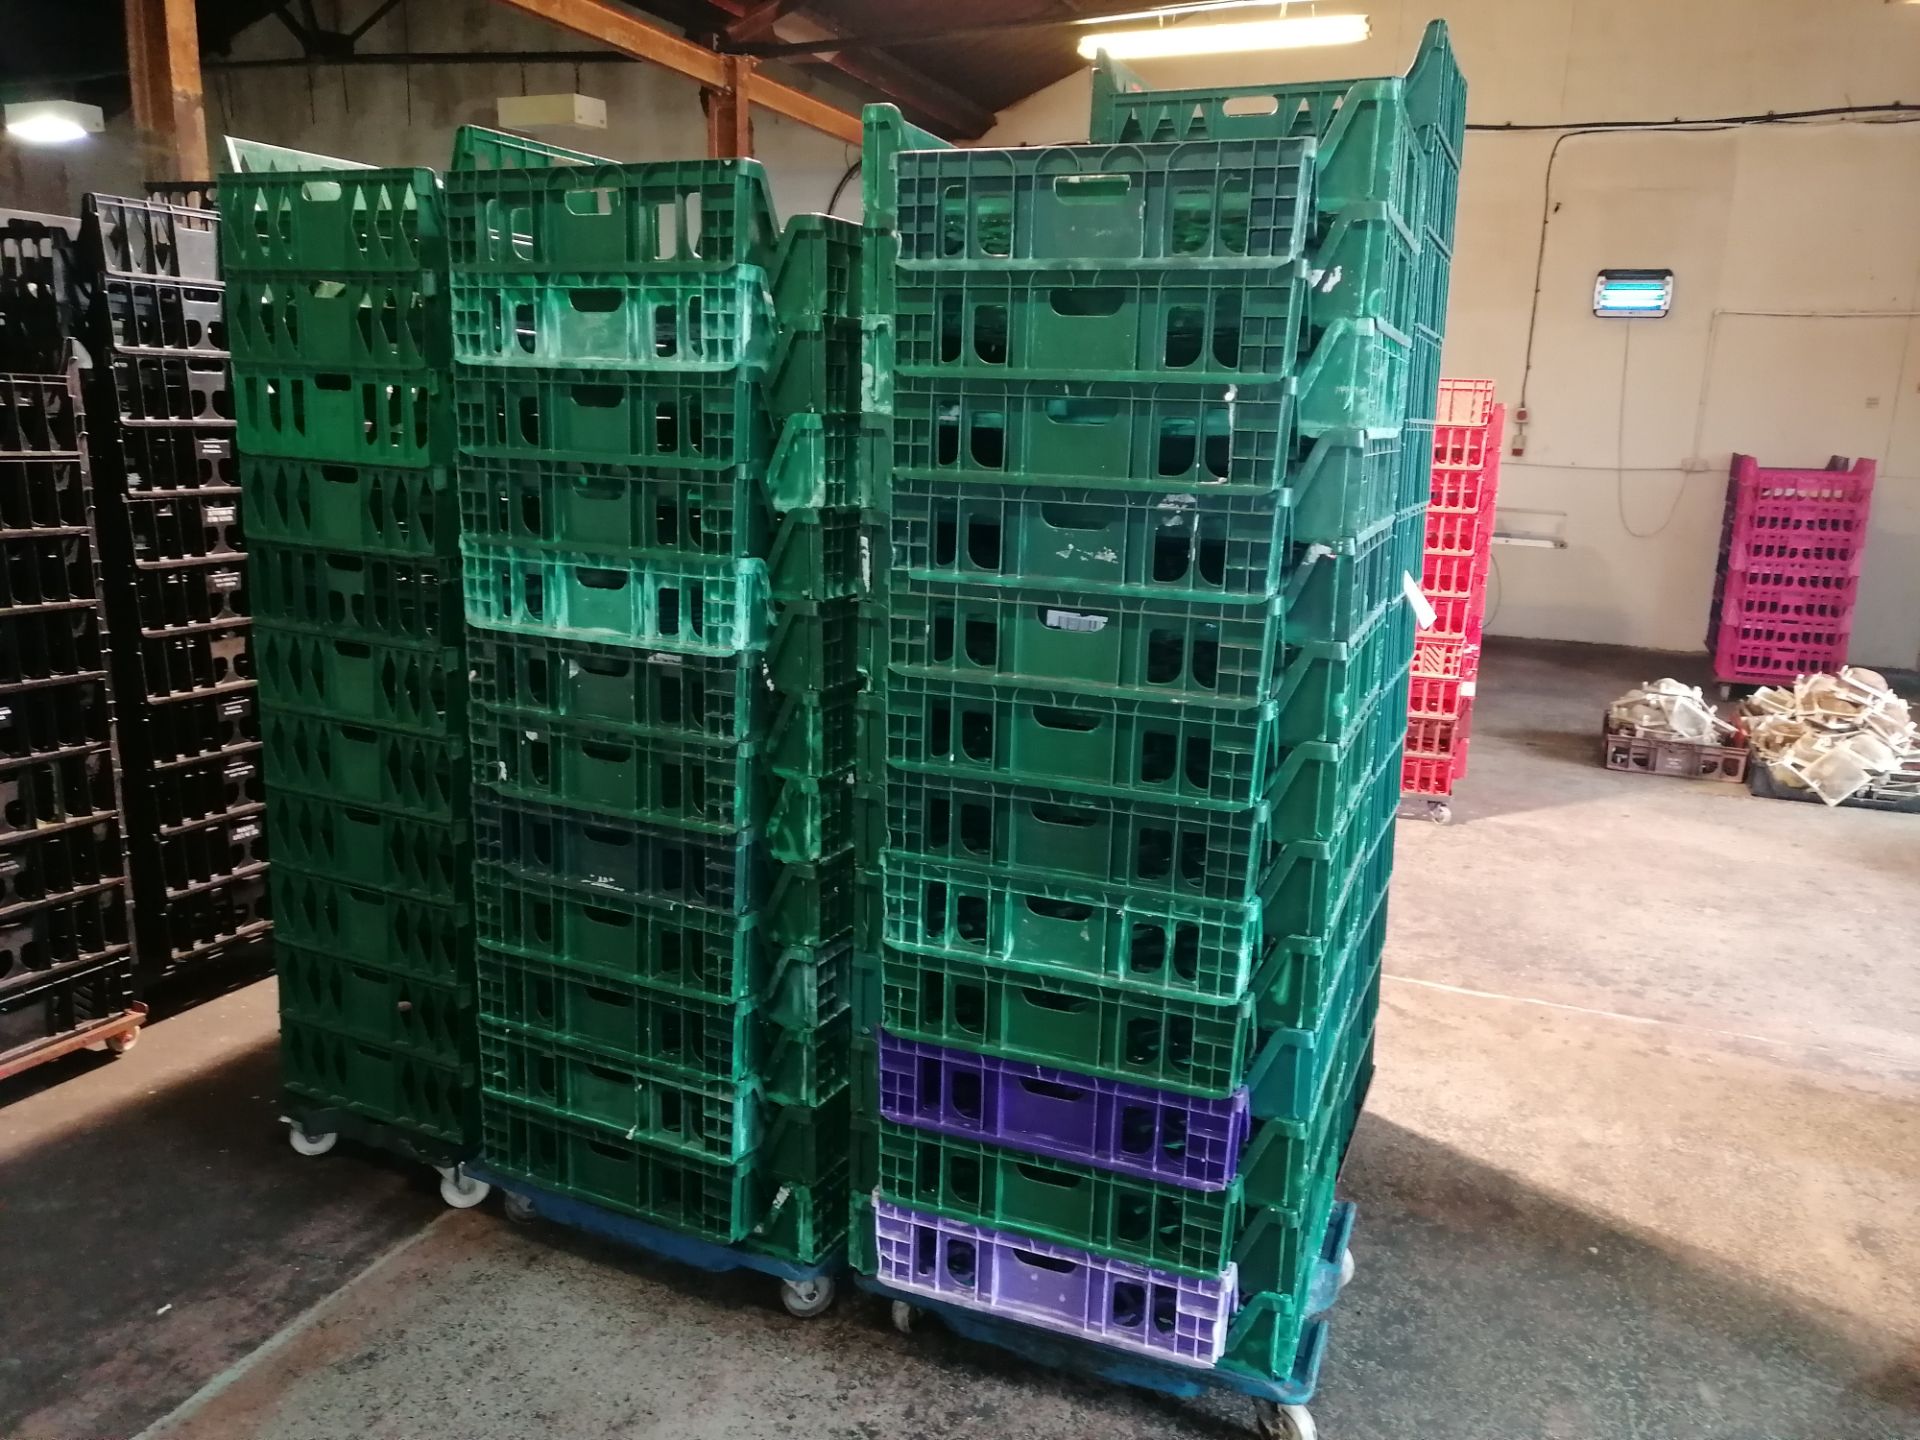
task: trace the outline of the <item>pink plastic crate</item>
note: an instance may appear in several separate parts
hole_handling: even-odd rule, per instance
[[[1722,621],[1738,624],[1805,624],[1850,629],[1858,591],[1858,577],[1801,577],[1781,584],[1736,572],[1729,573],[1721,596]]]
[[[1842,625],[1818,625],[1793,622],[1746,621],[1723,610],[1714,660],[1715,675],[1725,682],[1769,684],[1788,682],[1803,674],[1835,670],[1846,663],[1850,638],[1851,616]]]
[[[1846,469],[1839,460],[1825,470],[1796,470],[1761,467],[1752,456],[1735,455],[1730,478],[1729,569],[1793,567],[1799,573],[1856,573],[1866,541],[1877,464],[1862,459]]]

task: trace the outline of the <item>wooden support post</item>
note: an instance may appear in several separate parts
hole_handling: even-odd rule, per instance
[[[150,148],[149,179],[200,180],[212,178],[206,131],[195,0],[123,0],[134,121]]]
[[[702,91],[706,114],[709,158],[749,158],[753,153],[750,97],[754,64],[750,58],[728,55],[722,57],[725,74],[724,85]]]

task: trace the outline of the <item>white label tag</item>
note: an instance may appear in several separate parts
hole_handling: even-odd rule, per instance
[[[205,518],[207,523],[215,525],[224,525],[233,523],[236,517],[236,508],[230,505],[208,506],[205,511]]]
[[[1431,629],[1437,617],[1437,612],[1425,595],[1419,582],[1409,573],[1403,571],[1403,592],[1415,615],[1419,629]]]
[[[1106,616],[1056,610],[1047,610],[1044,616],[1044,622],[1047,627],[1066,632],[1083,633],[1096,633],[1104,629],[1109,620]]]

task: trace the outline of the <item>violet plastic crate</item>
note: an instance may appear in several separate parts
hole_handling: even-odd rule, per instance
[[[879,1033],[880,1109],[893,1122],[1003,1145],[1198,1190],[1223,1190],[1235,1175],[1249,1126],[1249,1099],[1244,1089],[1228,1099],[1207,1099],[897,1038]]]
[[[1173,1362],[1205,1367],[1216,1365],[1223,1352],[1238,1285],[1234,1266],[1211,1280],[1182,1276],[1069,1248],[1045,1244],[875,1200],[877,1279],[892,1288]]]

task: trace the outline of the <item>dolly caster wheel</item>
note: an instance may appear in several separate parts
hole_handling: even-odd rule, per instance
[[[891,1302],[890,1313],[891,1322],[896,1331],[903,1335],[911,1335],[914,1330],[918,1312],[914,1306],[903,1300],[897,1299]]]
[[[836,1294],[836,1287],[831,1277],[820,1276],[801,1281],[787,1280],[781,1283],[781,1301],[788,1313],[797,1318],[809,1319],[824,1313],[832,1304]]]
[[[507,1219],[518,1224],[531,1223],[536,1217],[537,1213],[533,1202],[526,1196],[507,1191],[503,1199],[503,1210]]]
[[[138,1043],[140,1033],[137,1029],[107,1037],[104,1043],[106,1051],[115,1058],[125,1055]]]
[[[308,1157],[324,1156],[336,1146],[339,1137],[337,1132],[310,1132],[297,1123],[290,1124],[288,1137],[289,1143],[296,1153]]]
[[[1356,1264],[1351,1246],[1342,1251],[1339,1265],[1338,1290],[1342,1291],[1351,1283],[1356,1271]]]
[[[440,1196],[449,1207],[457,1209],[470,1209],[482,1203],[491,1192],[491,1185],[466,1175],[456,1167],[441,1172]]]
[[[1429,817],[1436,825],[1447,825],[1451,823],[1452,815],[1451,806],[1443,803],[1430,807]]]
[[[1307,1407],[1300,1405],[1282,1405],[1269,1401],[1258,1401],[1256,1415],[1256,1432],[1265,1440],[1317,1440],[1317,1429]]]

